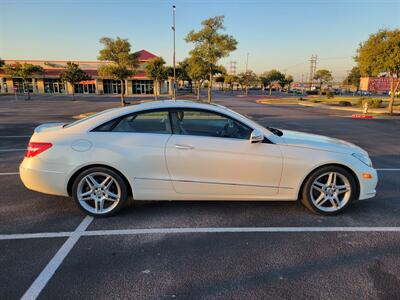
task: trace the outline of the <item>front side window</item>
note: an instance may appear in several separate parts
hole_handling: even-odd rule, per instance
[[[128,115],[121,118],[117,124],[113,127],[111,131],[116,132],[127,132],[148,133],[169,134],[171,133],[171,129],[168,111],[154,111],[152,112],[146,112],[135,114]]]
[[[229,117],[208,111],[196,110],[179,110],[172,113],[172,117],[174,126],[174,133],[184,135],[206,136],[213,137],[245,139],[249,139],[252,131],[251,128]]]

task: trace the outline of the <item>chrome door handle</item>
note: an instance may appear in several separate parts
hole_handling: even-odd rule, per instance
[[[187,149],[191,149],[195,148],[193,146],[178,144],[177,145],[176,143],[175,148],[180,149],[189,150]]]

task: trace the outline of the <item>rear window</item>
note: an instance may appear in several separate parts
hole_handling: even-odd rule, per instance
[[[93,118],[101,115],[116,109],[117,108],[111,108],[91,115],[73,122],[65,124],[63,127],[64,128],[68,128],[79,124],[89,120]]]
[[[111,120],[99,126],[91,131],[98,132],[125,132],[167,134],[172,134],[171,125],[169,117],[169,112],[166,110],[157,110],[155,111],[146,111],[138,113],[130,114]]]

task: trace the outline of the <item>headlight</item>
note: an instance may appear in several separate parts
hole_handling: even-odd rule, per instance
[[[352,155],[365,164],[370,167],[372,167],[372,163],[368,155],[363,154],[359,153],[353,153]]]

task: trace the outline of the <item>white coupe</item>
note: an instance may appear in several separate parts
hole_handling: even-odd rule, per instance
[[[301,200],[304,205],[313,212],[325,215],[335,214],[342,211],[354,201],[374,197],[377,180],[377,174],[366,151],[350,143],[338,139],[262,126],[240,114],[220,105],[204,104],[187,101],[160,101],[107,110],[69,124],[51,123],[37,127],[29,143],[24,160],[20,166],[20,177],[27,188],[49,194],[71,196],[85,213],[95,216],[108,216],[114,214],[124,207],[130,196],[135,200],[236,200],[242,201]]]

